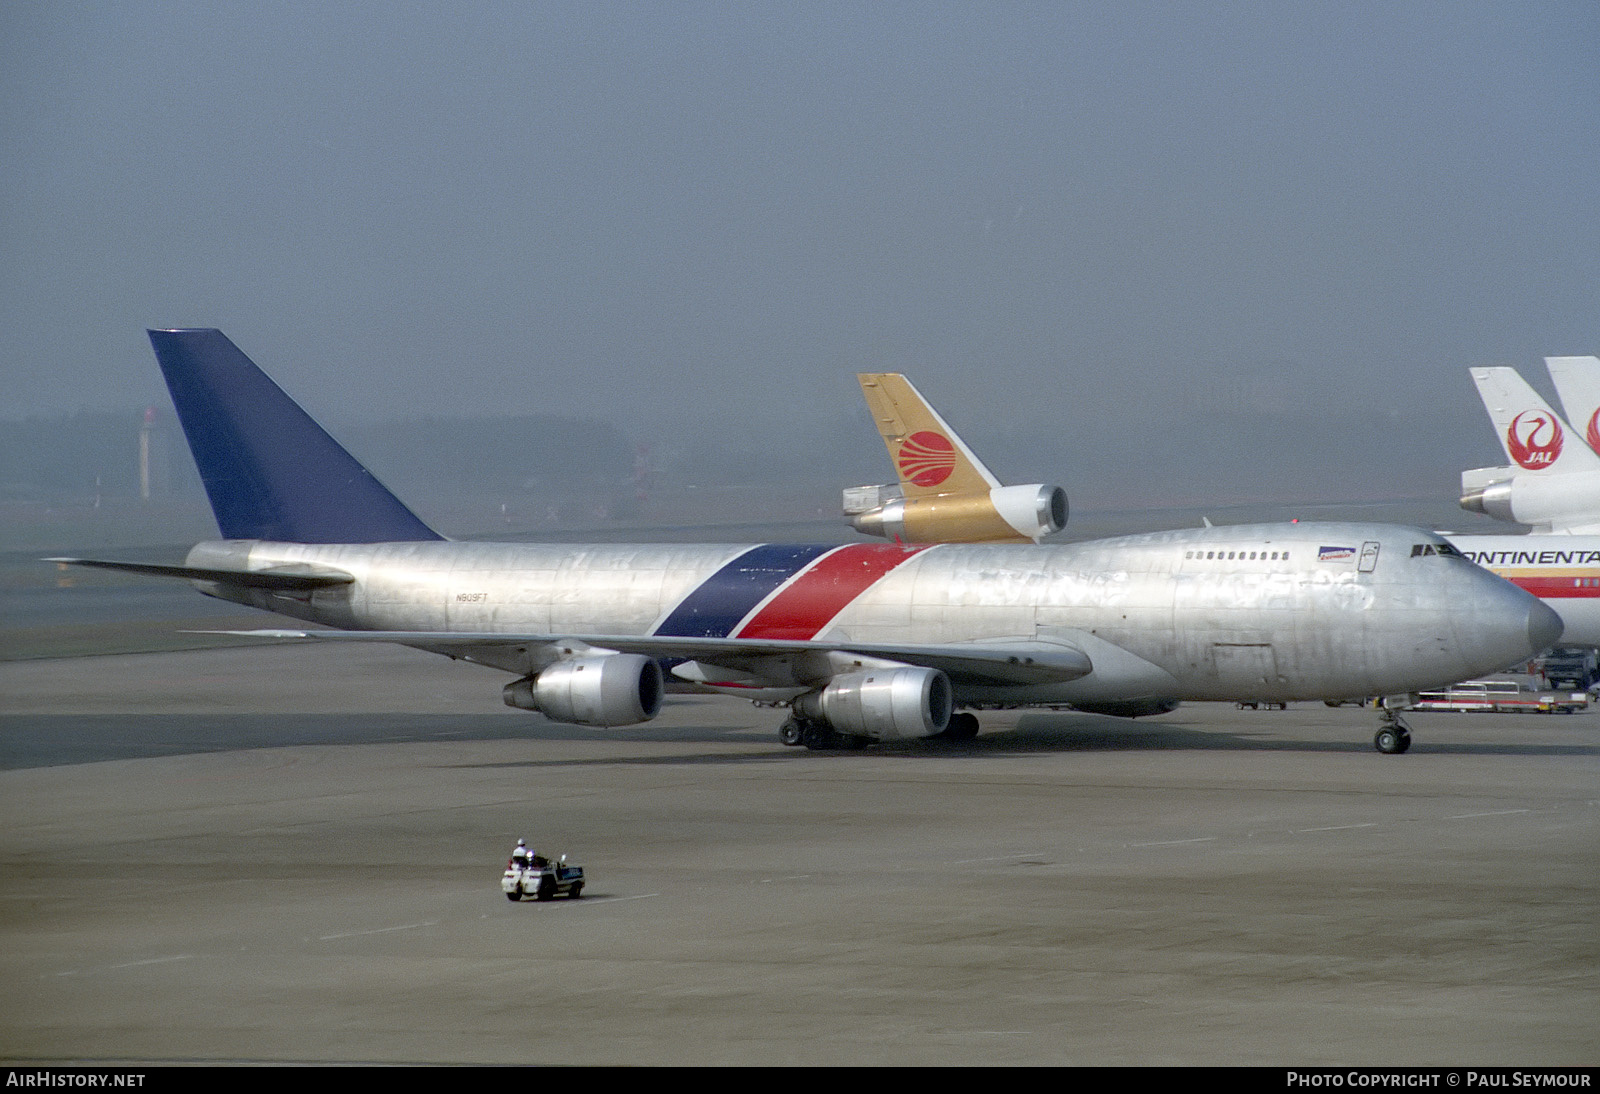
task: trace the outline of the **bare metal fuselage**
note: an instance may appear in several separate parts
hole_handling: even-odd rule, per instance
[[[1442,539],[1416,529],[1366,524],[1274,525],[1184,530],[1061,546],[942,545],[910,553],[827,616],[817,615],[785,635],[820,642],[920,645],[1057,642],[1085,653],[1094,669],[1078,679],[1012,686],[955,682],[959,702],[1090,702],[1154,696],[1196,700],[1333,698],[1411,692],[1490,672],[1528,655],[1551,627],[1534,598],[1461,558],[1417,551]],[[583,640],[672,634],[662,628],[749,547],[681,545],[555,545],[440,542],[314,545],[243,540],[202,543],[188,556],[191,567],[256,571],[298,567],[349,573],[351,584],[293,593],[198,583],[202,591],[303,620],[359,631],[485,634]],[[523,646],[499,642],[464,655],[518,674],[538,670],[538,661]]]

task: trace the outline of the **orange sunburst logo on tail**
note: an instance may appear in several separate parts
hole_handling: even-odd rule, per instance
[[[956,460],[954,447],[946,437],[930,431],[920,431],[910,435],[901,445],[897,459],[898,466],[903,478],[920,487],[932,487],[943,483],[954,471]]]

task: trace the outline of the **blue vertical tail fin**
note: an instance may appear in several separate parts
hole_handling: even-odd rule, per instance
[[[363,543],[441,539],[324,430],[218,329],[150,330],[148,333],[224,538],[313,543]]]

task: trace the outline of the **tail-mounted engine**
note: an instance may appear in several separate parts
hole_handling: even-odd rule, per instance
[[[794,700],[794,711],[804,718],[829,725],[839,734],[882,740],[924,737],[944,732],[949,723],[953,707],[953,688],[944,673],[935,669],[908,666],[864,671],[835,677],[826,687]]]
[[[1514,467],[1492,467],[1464,471],[1461,476],[1461,508],[1506,521],[1531,525],[1536,532],[1593,534],[1600,525],[1596,502],[1600,497],[1600,471],[1576,471],[1565,473],[1523,472]]]
[[[1066,527],[1069,507],[1065,491],[1059,486],[1032,484],[996,488],[982,494],[953,494],[907,498],[894,486],[856,487],[844,491],[844,512],[850,524],[860,532],[906,543],[1013,542],[1038,542],[1042,537]]]
[[[589,726],[611,727],[635,724],[652,719],[658,714],[664,692],[663,674],[657,661],[641,655],[615,653],[602,655],[578,657],[554,663],[537,674],[517,680],[503,688],[503,699],[509,706],[541,713],[553,721]]]

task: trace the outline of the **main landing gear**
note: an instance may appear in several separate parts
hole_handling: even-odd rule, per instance
[[[1380,752],[1386,754],[1404,754],[1411,746],[1411,736],[1409,728],[1398,712],[1383,706],[1380,710],[1381,724],[1374,737],[1374,746]]]
[[[867,747],[871,742],[870,738],[839,733],[826,723],[791,714],[781,725],[778,732],[780,742],[786,746],[803,746],[813,750],[857,750]],[[967,712],[952,714],[946,729],[942,733],[935,735],[934,739],[950,741],[966,741],[975,738],[980,730],[977,716]]]
[[[786,747],[803,745],[810,750],[858,750],[866,747],[872,742],[866,737],[839,733],[826,723],[805,718],[793,714],[779,727],[779,739]]]
[[[979,731],[979,723],[977,717],[968,711],[952,714],[946,729],[938,737],[943,740],[962,741],[970,740],[976,737]]]

